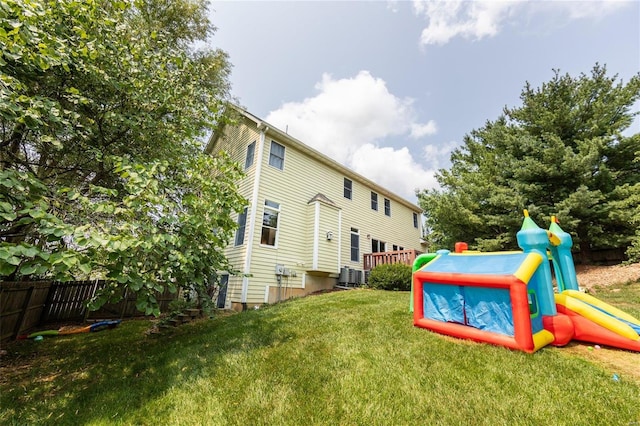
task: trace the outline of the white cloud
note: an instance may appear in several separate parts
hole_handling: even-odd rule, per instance
[[[412,123],[411,128],[410,137],[417,139],[421,138],[424,136],[433,135],[437,133],[437,126],[435,121],[431,120],[425,124]]]
[[[428,0],[413,0],[413,7],[415,14],[425,18],[428,26],[421,32],[420,45],[443,45],[458,36],[468,39],[477,40],[497,35],[506,21],[517,14],[522,13],[529,15],[550,15],[559,16],[568,21],[578,19],[598,19],[621,8],[626,7],[634,2],[628,1],[586,0],[580,1],[532,1],[518,0],[504,1],[500,0],[492,1]]]
[[[518,3],[501,1],[481,2],[438,0],[414,0],[414,10],[417,15],[421,15],[427,18],[428,25],[421,34],[421,45],[437,44],[441,45],[446,43],[456,36],[473,39],[495,36],[498,32],[499,26],[511,8]]]
[[[329,74],[324,74],[321,81],[315,87],[318,93],[313,97],[305,99],[301,102],[286,103],[266,117],[267,121],[283,129],[288,128],[289,133],[340,162],[345,163],[359,146],[368,142],[378,140],[390,135],[398,135],[404,133],[411,124],[411,100],[398,98],[388,92],[385,81],[372,77],[367,71],[362,71],[353,78],[334,80]]]
[[[415,193],[417,189],[436,188],[438,184],[434,176],[434,170],[426,169],[420,164],[416,162],[406,146],[399,149],[389,147],[377,147],[371,144],[365,144],[356,151],[350,161],[350,165],[353,170],[400,195],[409,200],[415,200]]]
[[[449,163],[451,153],[455,148],[459,147],[459,143],[452,141],[438,145],[432,144],[425,145],[423,148],[423,159],[430,169],[437,170],[446,166],[442,163]]]
[[[316,95],[299,102],[286,103],[265,117],[266,121],[274,125],[339,162],[409,200],[415,200],[414,188],[434,187],[433,172],[422,168],[406,147],[378,147],[386,138],[403,137],[418,139],[437,133],[437,125],[433,120],[423,123],[418,122],[412,98],[400,98],[390,93],[384,80],[373,77],[368,71],[362,71],[352,78],[336,79],[325,73],[320,82],[315,85]]]
[[[614,13],[622,8],[632,5],[636,0],[589,0],[585,1],[565,1],[559,2],[559,9],[555,9],[556,14],[565,15],[568,20],[589,19],[600,19],[609,14]],[[555,2],[541,2],[542,4],[536,5],[534,12],[553,13],[552,4],[544,4],[547,3],[557,3]]]

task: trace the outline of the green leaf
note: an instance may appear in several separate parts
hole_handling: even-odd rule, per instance
[[[2,201],[1,203],[0,201],[0,209],[5,212],[13,212],[13,205],[7,202]]]
[[[39,209],[33,209],[29,211],[29,216],[30,216],[35,219],[39,219],[45,217],[47,213]]]
[[[137,310],[142,311],[144,311],[147,307],[147,300],[145,299],[139,299],[138,301],[137,299],[136,306]]]
[[[15,256],[10,256],[10,257],[6,259],[6,262],[12,265],[18,265],[21,263],[21,259]]]
[[[49,269],[50,268],[46,265],[38,265],[34,273],[36,275],[42,275],[46,273]]]
[[[91,264],[89,263],[80,263],[79,262],[78,267],[83,273],[88,274],[91,272],[92,268]]]
[[[16,213],[12,212],[6,213],[8,212],[0,212],[0,217],[9,222],[14,221],[17,217]]]
[[[62,263],[66,265],[66,266],[70,268],[78,262],[78,259],[75,257],[71,255],[67,256],[64,256],[62,259]]]
[[[33,258],[34,257],[39,254],[41,250],[36,247],[29,247],[27,248],[23,248],[22,252],[24,256]]]
[[[30,275],[37,271],[39,265],[31,262],[22,265],[19,269],[19,273],[22,275]]]
[[[12,256],[14,249],[13,247],[1,246],[0,247],[0,259],[5,260]]]
[[[42,259],[46,261],[48,261],[51,255],[50,254],[50,253],[44,251],[40,251],[37,255]]]
[[[0,262],[0,275],[3,276],[8,276],[12,274],[16,269],[16,266],[10,264],[5,262]]]

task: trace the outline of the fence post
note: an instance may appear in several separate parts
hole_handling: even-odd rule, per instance
[[[29,288],[22,307],[22,311],[20,315],[19,319],[16,323],[17,327],[14,330],[14,334],[13,338],[17,337],[20,333],[24,324],[24,320],[33,295],[34,286],[32,284]]]
[[[123,302],[120,317],[120,319],[124,318],[125,313],[127,312],[128,304],[128,297],[129,295],[128,288],[125,288],[123,294]]]
[[[57,282],[52,281],[50,284],[49,289],[42,312],[40,318],[40,323],[42,324],[46,323],[49,317],[49,312],[51,308],[52,300],[54,296],[57,289]]]

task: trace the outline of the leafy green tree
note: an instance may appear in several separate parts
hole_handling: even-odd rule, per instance
[[[425,211],[427,225],[434,231],[430,237],[434,242],[450,246],[456,241],[467,241],[477,248],[485,250],[516,248],[515,234],[521,224],[522,210],[526,208],[541,225],[547,222],[551,215],[558,215],[564,229],[573,234],[583,260],[589,261],[592,249],[627,247],[636,239],[637,221],[632,215],[638,204],[638,184],[640,180],[640,134],[625,135],[638,112],[632,112],[633,105],[640,97],[640,73],[625,83],[617,81],[617,76],[609,77],[604,66],[596,65],[589,75],[582,74],[577,78],[555,71],[552,79],[535,90],[527,83],[521,94],[522,106],[505,109],[502,116],[465,136],[463,145],[451,154],[451,170],[440,170],[437,176],[441,189],[422,191],[419,195],[420,205]]]
[[[229,62],[226,54],[219,50],[196,50],[193,46],[206,44],[216,28],[207,20],[205,0],[137,0],[132,2],[97,0],[22,1],[0,0],[0,138],[0,277],[7,279],[52,277],[58,279],[109,277],[115,285],[94,300],[96,305],[129,289],[138,293],[138,307],[148,313],[158,313],[153,291],[189,286],[201,290],[215,271],[232,269],[221,254],[236,225],[231,217],[245,205],[235,186],[242,172],[227,156],[212,158],[203,153],[202,141],[205,135],[228,120],[223,107],[229,98]]]

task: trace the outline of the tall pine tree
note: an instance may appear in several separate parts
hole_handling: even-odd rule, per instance
[[[635,242],[638,223],[632,213],[638,206],[638,193],[640,186],[640,134],[628,132],[637,112],[632,111],[633,104],[640,98],[640,73],[625,84],[617,76],[609,77],[605,66],[596,65],[589,75],[583,74],[575,78],[555,70],[552,80],[535,89],[527,82],[521,94],[522,106],[504,109],[502,116],[465,136],[463,145],[451,154],[451,170],[440,170],[437,176],[441,189],[419,193],[420,206],[424,209],[433,244],[449,246],[456,241],[467,241],[477,248],[485,250],[516,248],[515,235],[521,220],[522,209],[527,208],[533,217],[545,224],[552,214],[560,218],[563,228],[572,234],[583,261],[591,261],[593,249],[626,248]]]

